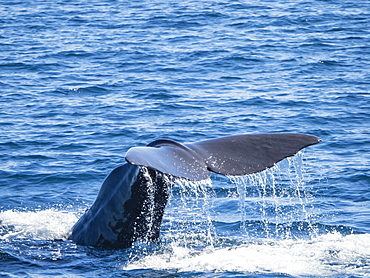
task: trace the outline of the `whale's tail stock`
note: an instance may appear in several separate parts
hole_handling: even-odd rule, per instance
[[[93,205],[80,219],[72,229],[71,239],[78,244],[119,248],[129,247],[138,238],[158,239],[164,210],[167,202],[169,181],[165,179],[166,175],[193,180],[204,180],[210,177],[211,172],[232,176],[245,175],[260,172],[274,166],[278,162],[288,157],[293,156],[302,149],[320,142],[320,138],[310,135],[291,133],[278,133],[276,134],[262,134],[240,135],[224,137],[192,143],[183,144],[170,140],[157,140],[144,147],[134,147],[128,150],[125,158],[128,163],[113,170],[106,178]],[[141,171],[140,166],[146,167],[147,172]]]

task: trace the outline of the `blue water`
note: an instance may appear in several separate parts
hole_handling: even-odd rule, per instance
[[[370,4],[365,0],[261,1],[122,1],[94,0],[60,1],[8,1],[0,0],[0,277],[311,277],[362,277],[370,275]],[[78,246],[67,240],[70,228],[94,200],[105,176],[124,161],[125,152],[132,146],[141,146],[162,137],[184,143],[237,134],[295,132],[317,135],[323,142],[308,148],[295,158],[283,162],[267,172],[242,178],[213,176],[212,181],[196,184],[179,181],[173,189],[163,222],[161,241],[156,243],[138,242],[127,250],[109,250]]]

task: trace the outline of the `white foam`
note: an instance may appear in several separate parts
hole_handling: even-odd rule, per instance
[[[67,238],[73,225],[78,219],[77,213],[74,212],[62,211],[55,209],[45,209],[47,210],[31,211],[23,211],[9,210],[0,212],[0,239],[8,239],[16,237],[21,238],[31,237],[35,239],[49,240],[54,239],[63,239]]]
[[[343,236],[339,234],[329,234],[318,237],[313,240],[302,240],[300,241],[288,240],[252,243],[233,248],[210,249],[196,252],[193,250],[182,247],[172,246],[171,251],[147,256],[138,261],[132,262],[125,269],[134,269],[143,268],[163,270],[163,269],[181,271],[219,272],[230,271],[253,273],[282,273],[295,276],[306,275],[320,276],[342,274],[354,274],[366,276],[370,274],[370,234],[353,235]]]

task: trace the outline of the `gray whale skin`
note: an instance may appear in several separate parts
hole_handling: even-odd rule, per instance
[[[211,172],[226,175],[246,175],[259,172],[271,167],[283,159],[294,155],[302,149],[320,142],[320,138],[310,135],[291,133],[278,133],[274,134],[256,134],[229,136],[187,144],[181,144],[171,140],[157,140],[144,147],[135,147],[128,150],[125,157],[127,163],[114,169],[106,178],[93,205],[85,213],[72,228],[72,232],[69,239],[79,245],[96,246],[111,248],[128,248],[138,239],[155,240],[159,238],[160,228],[165,207],[167,203],[169,189],[173,184],[173,177],[184,178],[190,180],[202,180],[210,178]]]

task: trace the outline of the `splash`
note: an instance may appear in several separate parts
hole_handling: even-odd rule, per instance
[[[9,240],[15,238],[30,238],[44,240],[65,239],[69,236],[70,230],[73,225],[78,219],[77,213],[72,212],[62,211],[55,209],[45,209],[47,210],[27,211],[23,211],[9,210],[0,212],[0,239],[5,240]]]
[[[362,275],[367,276],[370,270],[370,235],[368,234],[343,236],[337,233],[333,233],[320,236],[312,240],[294,240],[290,239],[271,242],[257,243],[246,244],[232,248],[222,248],[214,250],[205,249],[197,253],[188,248],[180,247],[173,248],[171,253],[167,252],[159,253],[145,257],[141,260],[129,264],[125,270],[147,268],[160,270],[164,269],[173,271],[184,272],[229,272],[248,273],[269,274],[274,273],[298,276],[324,276],[341,274]]]
[[[139,269],[143,268],[181,272],[232,272],[266,274],[277,273],[298,276],[319,276],[343,274],[357,274],[362,275],[368,273],[370,262],[370,234],[351,234],[343,235],[334,229],[329,233],[324,225],[319,236],[320,225],[316,224],[313,202],[313,189],[307,185],[308,179],[302,167],[303,156],[299,154],[298,156],[285,160],[267,171],[243,177],[229,177],[234,190],[227,188],[233,194],[228,194],[226,198],[239,203],[239,233],[234,232],[234,236],[221,233],[213,218],[217,215],[212,205],[218,198],[223,198],[209,180],[201,182],[192,182],[184,180],[177,180],[170,193],[170,198],[162,228],[162,241],[158,248],[128,262],[124,269]]]

